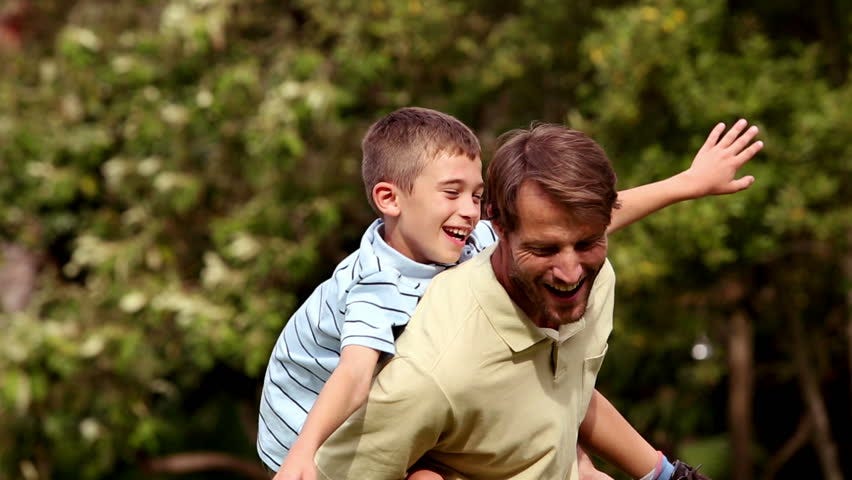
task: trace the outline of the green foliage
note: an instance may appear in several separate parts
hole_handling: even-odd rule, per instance
[[[852,38],[816,38],[798,29],[784,36],[784,8],[767,4],[745,7],[721,1],[560,2],[449,0],[373,1],[157,0],[148,2],[79,0],[35,5],[31,20],[42,35],[28,37],[23,52],[0,54],[0,240],[25,246],[43,260],[34,297],[25,310],[0,317],[0,477],[105,478],[130,473],[139,458],[196,449],[222,448],[251,457],[251,435],[232,431],[233,444],[209,441],[223,430],[209,421],[230,406],[257,407],[256,393],[271,347],[288,316],[355,243],[371,217],[359,180],[359,141],[370,122],[393,108],[414,103],[454,113],[480,133],[486,153],[493,149],[495,135],[535,120],[564,121],[598,138],[614,160],[623,188],[659,179],[685,168],[715,122],[746,117],[759,124],[767,148],[745,169],[758,180],[746,193],[674,206],[611,238],[611,257],[619,273],[617,327],[599,386],[656,445],[707,460],[724,476],[727,451],[717,440],[725,434],[726,326],[732,311],[748,311],[754,323],[758,384],[796,389],[789,358],[788,319],[807,319],[818,375],[828,391],[848,396],[847,352],[839,340],[848,321],[848,274],[839,265],[849,254],[852,85],[848,83],[848,61],[833,52]],[[801,407],[794,402],[778,406],[789,426],[786,434],[770,423],[756,425],[757,440],[766,452],[777,448],[796,423]],[[715,354],[701,363],[688,357],[694,342],[706,335]],[[825,18],[822,32],[849,31],[848,15]]]

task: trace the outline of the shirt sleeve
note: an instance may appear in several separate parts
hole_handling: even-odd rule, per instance
[[[433,378],[406,358],[396,358],[390,361],[377,377],[372,387],[367,403],[352,415],[322,446],[315,457],[320,478],[330,480],[351,479],[392,480],[403,479],[409,467],[436,445],[446,427],[451,425],[451,410],[449,402]]]
[[[341,330],[341,349],[348,345],[358,345],[368,347],[391,355],[395,353],[394,340],[394,328],[406,325],[415,309],[421,294],[403,278],[397,270],[387,269],[372,274],[350,285],[345,301],[343,324]]]

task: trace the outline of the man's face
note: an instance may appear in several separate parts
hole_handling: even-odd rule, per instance
[[[480,158],[471,159],[464,155],[442,154],[429,162],[415,181],[411,193],[401,192],[399,200],[400,214],[391,238],[385,238],[388,243],[402,253],[418,262],[450,264],[458,261],[467,239],[480,219],[480,204],[483,188]]]
[[[579,321],[585,312],[593,283],[606,258],[607,250],[606,224],[583,224],[578,222],[568,209],[557,203],[535,182],[527,181],[519,189],[517,201],[519,223],[516,231],[507,233],[500,230],[500,241],[492,261],[496,274],[515,303],[519,305],[537,326],[558,329],[560,325]]]

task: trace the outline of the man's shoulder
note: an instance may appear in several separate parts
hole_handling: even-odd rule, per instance
[[[606,258],[604,263],[599,272],[598,276],[602,282],[608,285],[614,285],[616,280],[616,275],[613,267],[609,259],[610,258]]]
[[[410,355],[417,358],[417,362],[425,361],[434,366],[438,366],[438,360],[448,353],[460,349],[467,351],[471,342],[477,341],[477,331],[490,328],[486,321],[478,298],[473,291],[472,284],[486,272],[479,258],[443,272],[435,277],[417,307],[408,326],[397,342],[397,352],[402,355]]]
[[[612,328],[614,304],[614,296],[616,280],[616,276],[613,268],[608,258],[602,266],[598,273],[593,285],[586,311],[585,316],[591,322],[597,332],[603,332],[603,336],[608,336]]]

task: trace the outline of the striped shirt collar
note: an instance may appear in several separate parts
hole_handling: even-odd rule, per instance
[[[381,219],[376,219],[369,227],[362,238],[360,246],[360,253],[365,256],[380,259],[381,264],[377,266],[379,270],[389,267],[396,270],[406,277],[414,279],[430,279],[447,268],[447,266],[435,264],[425,264],[414,261],[387,244],[380,233],[384,224]]]

